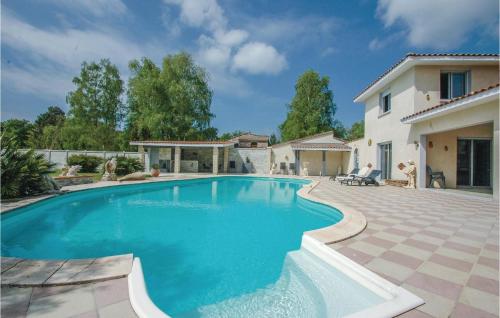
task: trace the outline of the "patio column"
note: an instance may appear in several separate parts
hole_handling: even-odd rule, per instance
[[[229,147],[224,147],[223,165],[223,172],[226,173],[228,172],[229,156]]]
[[[498,118],[496,118],[493,124],[493,156],[492,154],[493,159],[492,174],[493,178],[492,179],[492,183],[493,197],[498,200],[499,196],[499,156],[499,144],[500,140],[499,139],[500,135],[499,122]]]
[[[175,148],[174,159],[174,173],[180,173],[181,155],[181,148],[180,146],[176,146]]]
[[[218,174],[218,164],[219,154],[218,147],[213,147],[213,169],[212,173],[214,174]]]
[[[322,153],[322,164],[321,175],[324,176],[326,175],[326,151],[323,150]]]
[[[301,171],[300,154],[300,150],[295,150],[295,175],[301,176]]]
[[[427,140],[427,136],[425,135],[420,135],[418,150],[419,156],[418,160],[417,173],[417,186],[419,189],[426,188],[427,184],[426,175],[426,154]]]

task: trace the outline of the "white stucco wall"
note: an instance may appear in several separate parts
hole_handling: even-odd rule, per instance
[[[433,65],[429,66],[415,66],[415,87],[416,91],[415,98],[415,112],[424,109],[431,107],[440,103],[440,75],[441,71],[469,71],[471,75],[471,91],[476,91],[489,86],[494,85],[500,82],[498,65],[477,65],[473,66],[469,65],[452,65],[446,66]],[[429,99],[427,99],[427,95],[429,95]]]
[[[397,167],[400,162],[406,162],[407,160],[416,158],[418,154],[414,141],[418,141],[411,133],[411,126],[401,124],[400,119],[407,115],[412,113],[414,108],[414,98],[415,94],[414,79],[415,73],[413,68],[404,73],[396,80],[376,94],[372,95],[367,101],[365,107],[365,137],[366,143],[360,146],[362,153],[360,156],[360,167],[364,166],[371,162],[374,169],[380,169],[379,150],[378,145],[381,143],[392,142],[392,156],[391,179],[404,179],[405,176]],[[391,95],[391,111],[381,115],[379,97],[379,93],[390,89]],[[371,145],[367,144],[371,138]]]

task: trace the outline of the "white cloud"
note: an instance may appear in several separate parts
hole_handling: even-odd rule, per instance
[[[204,26],[209,28],[213,32],[226,28],[227,21],[221,8],[215,0],[163,0],[167,4],[174,4],[180,6],[181,10],[181,18],[184,23],[193,27],[200,27]]]
[[[127,8],[125,4],[120,0],[48,0],[53,4],[61,6],[76,12],[77,13],[84,11],[89,13],[94,16],[101,17],[109,15],[122,15],[127,12]]]
[[[368,46],[371,51],[376,51],[382,49],[386,47],[392,43],[400,39],[405,36],[405,32],[403,31],[404,32],[399,32],[389,35],[385,37],[381,37],[381,38],[377,37],[371,40]]]
[[[204,65],[217,68],[224,68],[227,64],[230,59],[230,49],[226,47],[222,46],[212,46],[205,49],[203,49],[198,52],[198,56],[200,60]]]
[[[220,44],[232,47],[239,45],[247,39],[249,35],[246,31],[238,29],[233,29],[226,32],[222,31],[217,31],[215,34],[215,38]]]
[[[65,74],[58,70],[49,67],[43,68],[28,66],[25,69],[14,66],[7,65],[2,68],[2,77],[7,80],[2,80],[2,84],[15,91],[27,93],[43,97],[48,99],[64,97],[66,93],[73,89],[72,80],[72,75],[67,73]]]
[[[212,76],[215,82],[228,82],[217,77],[226,77],[233,80],[236,76],[228,71],[232,70],[239,70],[247,72],[251,74],[276,74],[283,70],[287,65],[285,57],[277,51],[275,47],[266,43],[245,43],[248,38],[252,36],[247,30],[241,29],[232,29],[228,27],[228,21],[222,9],[218,4],[216,0],[164,0],[165,4],[176,5],[180,8],[180,19],[186,24],[192,27],[199,27],[206,31],[208,35],[202,34],[198,40],[199,48],[195,56],[200,63],[209,69],[209,71],[218,70]],[[257,59],[262,59],[258,64]]]
[[[307,15],[295,16],[297,15],[286,15],[282,17],[271,16],[273,17],[257,17],[249,16],[244,19],[246,27],[252,35],[253,39],[260,41],[276,43],[289,43],[295,47],[298,43],[303,44],[313,41],[328,41],[332,40],[335,33],[343,22],[338,18]]]
[[[2,85],[20,92],[51,98],[57,96],[63,100],[69,89],[72,89],[71,79],[79,73],[82,61],[96,61],[103,58],[110,58],[112,63],[116,64],[124,80],[128,74],[128,62],[132,59],[147,56],[157,57],[165,52],[157,43],[139,43],[127,39],[115,31],[103,28],[99,30],[81,30],[69,28],[60,30],[42,29],[34,26],[16,17],[8,10],[3,9],[2,14],[2,48],[7,48],[17,53],[21,58],[10,65],[2,62]]]
[[[378,0],[377,14],[382,20],[387,28],[400,23],[406,28],[409,43],[414,46],[445,50],[457,48],[467,40],[472,32],[477,29],[484,29],[493,30],[494,35],[498,37],[498,15],[499,7],[498,0],[479,0],[475,1],[467,0],[421,0],[417,1],[397,0]],[[371,47],[377,47],[380,40],[375,40]]]
[[[332,47],[328,47],[321,52],[321,57],[326,57],[334,54],[338,52],[338,50],[336,48]]]
[[[287,63],[285,57],[279,53],[274,47],[261,42],[250,42],[241,47],[235,55],[233,59],[233,69],[238,70],[243,70],[251,74],[278,74],[287,67]]]

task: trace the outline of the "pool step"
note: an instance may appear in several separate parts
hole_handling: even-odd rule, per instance
[[[276,283],[252,293],[229,299],[216,304],[200,307],[196,311],[179,315],[184,318],[191,317],[341,317],[380,302],[382,299],[364,288],[346,276],[330,266],[324,263],[315,256],[304,250],[287,253],[280,278]]]

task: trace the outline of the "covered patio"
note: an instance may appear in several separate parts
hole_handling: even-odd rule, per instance
[[[208,173],[217,174],[220,172],[228,173],[229,149],[234,146],[235,142],[229,141],[133,141],[129,144],[138,146],[138,150],[141,154],[147,152],[149,160],[145,164],[145,168],[148,172],[153,165],[158,165],[161,173]]]
[[[312,143],[300,142],[298,143],[292,143],[291,147],[295,154],[295,166],[298,167],[296,175],[335,176],[343,172],[344,157],[348,158],[352,148],[342,143]]]
[[[498,182],[499,178],[499,112],[498,103],[499,85],[495,85],[423,110],[400,119],[403,124],[410,124],[412,132],[409,142],[414,142],[418,152],[417,183],[419,188],[434,187],[440,183],[433,182],[429,175],[429,168],[434,172],[441,172],[446,180],[439,185],[448,188],[478,192],[492,193],[494,198],[498,198],[499,188]]]
[[[493,152],[492,148],[493,130],[493,122],[483,124],[426,135],[427,142],[426,147],[426,164],[434,173],[438,172],[442,172],[446,182],[442,182],[446,188],[492,193],[492,189],[493,171],[492,166]],[[428,174],[426,182],[427,187],[435,187],[439,185],[432,181]]]

